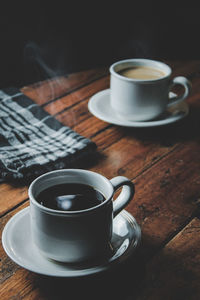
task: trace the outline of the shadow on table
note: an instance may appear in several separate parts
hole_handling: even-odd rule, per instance
[[[200,107],[192,106],[191,104],[189,115],[183,119],[175,123],[163,126],[154,127],[140,128],[121,128],[121,130],[125,130],[129,136],[133,136],[138,139],[151,142],[158,143],[162,146],[172,146],[178,142],[182,142],[191,140],[195,139],[199,137],[200,125]]]
[[[186,300],[199,299],[200,291],[200,287],[199,282],[200,278],[199,255],[199,241],[198,236],[195,238],[191,236],[194,229],[189,228],[186,235],[182,237],[179,235],[164,248],[159,252],[153,258],[146,266],[144,279],[140,286],[140,291],[138,299],[169,299]],[[198,230],[198,225],[197,227],[192,227]]]
[[[72,278],[59,278],[43,277],[39,276],[36,280],[41,295],[46,299],[57,299],[55,300],[64,299],[88,299],[86,300],[107,299],[111,300],[114,299],[128,299],[129,295],[135,295],[139,284],[141,280],[144,276],[144,266],[141,261],[137,258],[137,254],[130,258],[122,265],[117,266],[113,267],[110,271],[105,271],[101,273],[94,275],[90,275],[86,277]]]

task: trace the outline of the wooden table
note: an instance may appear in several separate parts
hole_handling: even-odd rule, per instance
[[[142,129],[120,127],[103,122],[95,117],[88,111],[87,104],[91,96],[97,92],[109,87],[109,79],[108,68],[89,70],[67,76],[41,82],[22,88],[23,92],[64,124],[71,127],[79,133],[93,140],[98,146],[98,159],[85,163],[84,168],[99,172],[109,178],[119,175],[127,176],[135,183],[136,193],[133,201],[128,205],[127,210],[136,218],[142,229],[142,242],[140,248],[127,263],[109,272],[83,278],[69,279],[49,278],[32,273],[18,266],[8,258],[1,245],[0,251],[1,265],[1,279],[0,299],[81,299],[153,299],[200,299],[200,213],[199,209],[200,199],[200,61],[178,61],[169,63],[173,68],[173,76],[178,75],[186,76],[192,81],[193,87],[191,96],[187,100],[190,106],[190,114],[184,120],[168,126]],[[18,211],[29,205],[27,193],[27,186],[15,186],[5,183],[0,184],[0,199],[1,231],[9,219]]]

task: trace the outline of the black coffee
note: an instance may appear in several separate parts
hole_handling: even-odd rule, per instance
[[[92,187],[88,185],[75,183],[64,183],[66,184],[61,184],[49,187],[41,192],[37,197],[37,201],[42,205],[48,208],[56,210],[65,211],[74,211],[87,209],[98,205],[103,202],[105,198],[100,192],[96,190]]]

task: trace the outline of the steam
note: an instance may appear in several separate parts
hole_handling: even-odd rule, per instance
[[[24,50],[24,57],[25,65],[27,69],[27,73],[31,73],[32,71],[33,76],[34,76],[32,80],[35,81],[46,80],[50,80],[54,78],[56,82],[56,84],[60,85],[59,77],[58,76],[57,71],[56,71],[49,67],[47,63],[45,61],[44,55],[42,50],[36,43],[32,42],[28,42]],[[52,88],[52,93],[54,92]],[[54,96],[53,93],[52,96]]]
[[[58,97],[56,91],[62,90],[66,90],[70,87],[70,83],[65,80],[63,80],[63,76],[61,76],[62,70],[55,66],[58,59],[55,54],[53,50],[49,47],[42,47],[38,46],[35,42],[28,42],[24,49],[24,63],[28,77],[31,73],[31,78],[29,78],[28,84],[37,83],[41,81],[45,81],[45,84],[41,84],[41,87],[36,89],[38,98],[47,97],[47,89],[48,91],[48,97],[53,100]],[[48,105],[48,112],[53,115],[55,114],[54,104],[53,102]],[[72,111],[74,122],[75,125],[75,117]],[[67,74],[67,70],[65,70],[65,77]],[[54,68],[49,64],[53,65],[54,63]]]

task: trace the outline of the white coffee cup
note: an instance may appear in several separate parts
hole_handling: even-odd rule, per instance
[[[167,108],[180,102],[187,98],[190,93],[191,84],[186,77],[179,76],[172,79],[170,78],[172,71],[169,66],[162,62],[146,59],[128,59],[114,63],[110,68],[110,96],[111,106],[114,112],[122,119],[134,121],[147,121],[155,118],[162,114]],[[149,67],[161,71],[164,75],[155,79],[143,79],[129,78],[120,74],[124,70],[128,68],[134,68],[137,67]],[[169,97],[169,93],[174,85],[182,85],[185,89],[183,94],[180,96]]]
[[[66,169],[53,171],[42,175],[33,181],[29,188],[30,206],[31,232],[33,242],[44,255],[49,258],[61,262],[76,263],[89,260],[105,254],[110,248],[110,244],[113,228],[113,218],[127,205],[134,195],[134,185],[130,180],[123,176],[119,176],[109,180],[103,176],[97,173],[85,170],[77,169]],[[42,205],[36,200],[39,193],[49,187],[65,183],[81,183],[91,186],[102,193],[105,197],[105,201],[96,206],[86,209],[78,211],[61,211],[48,208]],[[116,190],[123,186],[121,193],[114,202],[113,197]]]

